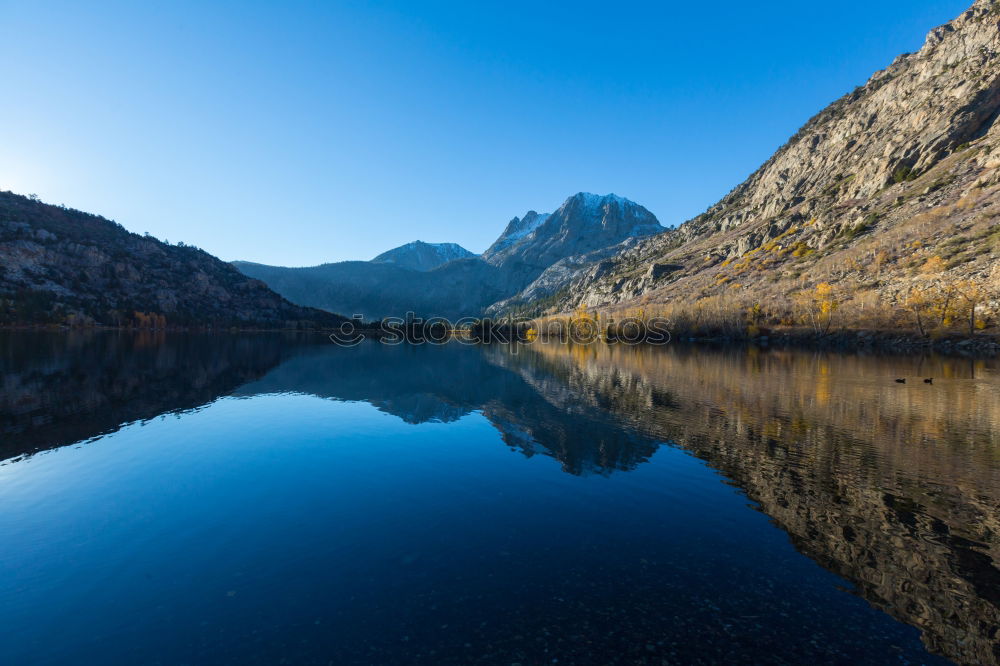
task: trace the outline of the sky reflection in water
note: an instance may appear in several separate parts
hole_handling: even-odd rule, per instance
[[[1000,574],[996,567],[1000,480],[998,371],[992,362],[677,349],[531,347],[512,354],[504,348],[363,346],[346,350],[300,337],[0,336],[5,363],[0,480],[1,659],[6,663],[494,663],[797,662],[935,662],[926,649],[958,661],[997,661]],[[894,384],[894,376],[936,375],[934,386]]]

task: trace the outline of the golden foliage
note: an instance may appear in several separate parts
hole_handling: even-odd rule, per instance
[[[936,255],[929,258],[920,269],[920,272],[926,274],[934,274],[943,272],[946,268],[946,262],[939,256]]]

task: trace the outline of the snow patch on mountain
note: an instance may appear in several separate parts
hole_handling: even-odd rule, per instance
[[[476,256],[475,254],[455,243],[428,243],[417,240],[385,252],[371,260],[375,263],[390,263],[414,270],[423,271],[431,270],[452,261]]]
[[[588,208],[602,208],[607,204],[615,203],[623,207],[634,207],[638,205],[634,202],[626,198],[611,193],[606,195],[599,195],[585,192],[581,192],[570,199],[577,198],[583,202]]]
[[[530,236],[549,219],[550,214],[546,213],[540,214],[532,210],[526,213],[523,218],[514,217],[501,235],[487,252],[496,252],[502,250]]]

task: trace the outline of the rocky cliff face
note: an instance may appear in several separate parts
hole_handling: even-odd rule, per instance
[[[425,271],[437,268],[451,261],[473,257],[477,255],[454,243],[427,243],[418,240],[393,249],[383,253],[371,260],[376,263],[389,263],[412,270]]]
[[[664,231],[655,216],[645,208],[627,199],[611,194],[602,196],[586,193],[579,193],[567,199],[553,214],[540,215],[531,210],[521,221],[515,218],[500,237],[483,255],[483,259],[514,277],[513,282],[519,289],[528,285],[552,265],[565,258],[590,252],[618,244],[625,239],[655,235]]]
[[[822,212],[829,206],[829,195],[836,193],[836,200],[870,199],[894,182],[894,176],[926,172],[965,143],[984,137],[995,120],[1000,103],[1000,69],[998,65],[1000,11],[995,3],[981,0],[956,20],[931,31],[919,53],[900,55],[889,67],[874,74],[867,83],[820,112],[751,177],[682,231],[686,238],[794,213],[806,217]]]
[[[891,301],[911,286],[912,278],[926,261],[938,256],[953,275],[972,280],[986,280],[1000,249],[990,227],[1000,208],[1000,134],[995,123],[1000,105],[1000,2],[980,0],[955,21],[931,31],[919,52],[898,57],[891,65],[814,117],[761,167],[707,212],[670,232],[626,248],[609,261],[592,262],[563,277],[558,286],[564,293],[555,309],[567,309],[582,303],[594,306],[634,302],[667,302],[733,293],[733,286],[765,296],[804,287],[801,276],[833,283],[851,291],[869,291]],[[965,245],[946,244],[957,236]]]
[[[342,319],[326,312],[293,305],[258,281],[246,277],[229,264],[193,247],[167,244],[151,237],[139,236],[104,218],[70,209],[49,205],[8,192],[0,192],[0,323],[14,323],[134,325],[143,327],[184,326],[258,326],[273,327],[338,325]]]
[[[541,214],[531,210],[526,213],[522,218],[514,217],[509,223],[501,235],[487,250],[483,255],[487,256],[493,256],[505,251],[514,245],[520,242],[533,232],[548,219],[549,213]]]

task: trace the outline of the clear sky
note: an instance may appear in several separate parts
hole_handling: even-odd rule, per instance
[[[403,0],[382,2],[135,2],[0,0],[0,187],[104,215],[135,231],[199,246],[221,257],[295,266],[372,256],[410,240],[457,242],[477,253],[489,246],[510,218],[531,209],[547,213],[576,191],[622,194],[646,206],[669,226],[700,213],[748,175],[813,114],[904,52],[918,50],[928,30],[960,14],[972,0],[915,0],[887,3],[868,0],[667,2],[444,2]]]

